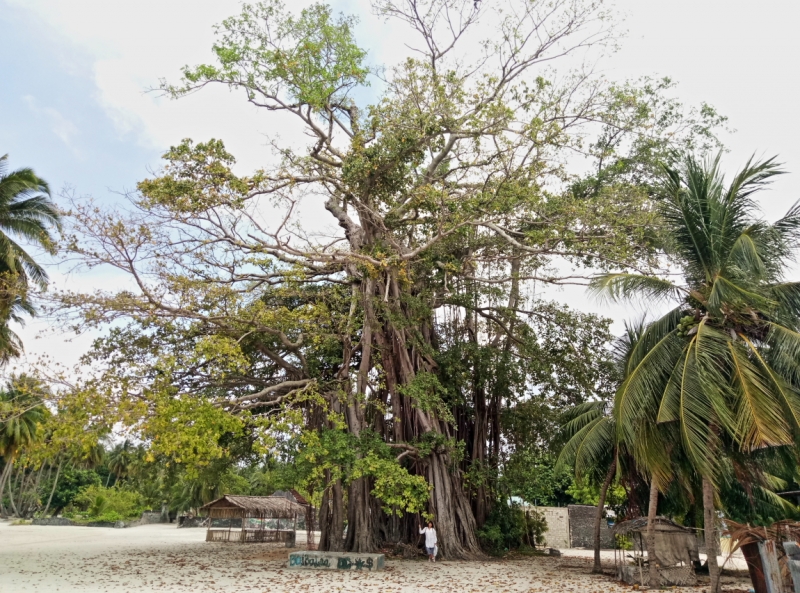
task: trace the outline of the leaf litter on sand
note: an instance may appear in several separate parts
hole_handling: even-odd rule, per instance
[[[0,547],[0,591],[43,593],[100,593],[187,593],[199,591],[226,593],[331,593],[415,593],[422,590],[434,593],[612,593],[632,590],[607,578],[591,575],[591,563],[575,558],[526,557],[478,562],[441,562],[434,564],[411,560],[389,560],[385,572],[366,573],[288,569],[288,549],[268,544],[210,544],[202,541],[204,533],[182,534],[166,541],[151,536],[173,527],[163,526],[152,530],[141,527],[110,535],[112,541],[97,540],[96,545],[72,545],[68,537],[63,544],[51,543],[43,547],[19,540]],[[685,589],[697,593],[698,589]]]

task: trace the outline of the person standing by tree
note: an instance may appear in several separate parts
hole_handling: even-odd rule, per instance
[[[435,562],[435,550],[437,543],[437,534],[432,521],[428,521],[426,527],[420,528],[420,534],[425,534],[425,548],[431,562]]]

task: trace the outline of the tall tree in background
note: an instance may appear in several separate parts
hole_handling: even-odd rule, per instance
[[[5,488],[12,474],[14,463],[22,449],[34,443],[43,437],[42,425],[49,414],[42,396],[47,392],[40,381],[24,376],[14,377],[0,390],[0,411],[8,410],[8,414],[0,424],[0,453],[4,462],[3,470],[0,474],[0,513],[7,514],[3,499]],[[9,503],[14,507],[13,497]]]
[[[51,229],[60,227],[60,215],[50,198],[49,185],[29,168],[8,171],[7,155],[0,157],[0,362],[21,354],[22,345],[18,337],[9,327],[9,322],[22,322],[22,314],[34,315],[35,310],[29,298],[29,290],[32,285],[42,290],[47,287],[48,279],[46,272],[19,242],[20,239],[29,244],[53,253],[55,243],[51,234]]]
[[[706,545],[709,550],[715,550],[715,489],[724,466],[726,441],[749,453],[764,447],[792,446],[800,423],[800,315],[800,283],[785,281],[784,275],[800,237],[800,209],[797,205],[773,225],[759,219],[753,195],[781,172],[774,160],[750,162],[725,185],[718,158],[700,161],[688,156],[679,168],[668,168],[657,201],[673,242],[668,252],[683,275],[684,285],[656,277],[625,273],[604,274],[594,281],[594,289],[613,298],[679,298],[679,305],[645,330],[630,358],[625,380],[616,396],[614,413],[619,436],[660,484],[668,483],[671,471],[669,450],[679,446],[702,481]],[[674,446],[656,437],[656,424],[676,426]],[[708,553],[713,592],[719,589],[719,570],[714,553]]]
[[[648,206],[655,162],[676,147],[688,148],[711,141],[719,118],[710,108],[693,114],[665,97],[669,82],[614,85],[583,70],[559,76],[548,68],[554,59],[613,41],[603,3],[575,0],[486,2],[390,0],[373,5],[380,15],[408,29],[413,56],[372,79],[366,53],[353,39],[353,21],[318,3],[294,15],[274,1],[248,6],[220,26],[215,63],[186,69],[181,85],[164,85],[165,92],[178,98],[213,83],[228,86],[254,105],[294,123],[311,139],[305,147],[274,141],[274,161],[247,177],[233,173],[234,159],[219,141],[184,142],[167,153],[164,172],[139,184],[130,214],[99,214],[92,204],[76,204],[73,248],[90,265],[110,265],[130,276],[136,290],[62,296],[90,325],[126,319],[95,344],[91,357],[108,369],[92,386],[118,408],[122,402],[147,418],[138,425],[154,450],[189,466],[226,456],[230,441],[252,433],[252,444],[274,450],[287,443],[304,455],[297,464],[308,469],[308,485],[321,495],[322,548],[370,551],[382,540],[414,540],[417,511],[435,516],[445,558],[471,558],[480,553],[475,533],[492,501],[491,482],[480,477],[497,473],[503,440],[503,409],[538,396],[543,404],[573,405],[608,387],[607,370],[597,360],[608,337],[607,322],[531,296],[535,285],[587,282],[580,267],[649,269],[658,235],[646,230],[655,217]],[[593,168],[589,176],[568,174],[568,160],[577,153]],[[359,102],[371,79],[382,86],[373,105]]]

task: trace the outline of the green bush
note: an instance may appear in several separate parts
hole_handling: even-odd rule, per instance
[[[139,493],[115,487],[107,488],[97,485],[90,485],[82,490],[79,495],[74,498],[73,503],[82,513],[86,518],[103,521],[114,521],[130,519],[140,516],[145,508],[143,497]]]
[[[124,517],[119,513],[115,511],[106,511],[101,514],[93,518],[93,521],[100,522],[111,522],[115,523],[118,521],[122,521],[129,517]]]
[[[478,531],[478,538],[484,550],[489,554],[499,556],[512,549],[518,549],[524,546],[531,547],[543,544],[547,526],[543,515],[534,511],[528,511],[527,515],[518,505],[509,505],[504,501],[498,501],[495,505],[483,528]]]
[[[633,547],[633,542],[631,538],[617,534],[613,537],[615,537],[615,545],[617,549],[626,550],[632,550],[634,546]]]

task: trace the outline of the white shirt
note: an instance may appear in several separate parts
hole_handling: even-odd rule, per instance
[[[435,528],[424,527],[420,529],[420,534],[425,534],[425,548],[433,548],[437,543],[437,536]]]

